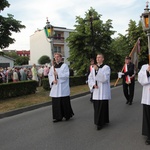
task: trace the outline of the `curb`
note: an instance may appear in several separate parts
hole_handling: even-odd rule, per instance
[[[48,106],[52,104],[51,101],[49,102],[47,102],[34,105],[22,108],[10,111],[4,113],[0,113],[0,119],[7,117],[13,116],[18,114],[33,110],[43,107]],[[90,94],[90,92],[84,92],[86,93],[81,93],[76,95],[70,96],[71,100],[76,98],[84,96],[88,94]]]

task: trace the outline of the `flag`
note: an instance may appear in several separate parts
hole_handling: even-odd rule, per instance
[[[135,66],[135,75],[138,71],[138,63],[139,59],[138,61],[138,56],[140,52],[140,39],[139,37],[137,41],[134,46],[134,47],[131,52],[129,56],[131,57],[131,61]]]

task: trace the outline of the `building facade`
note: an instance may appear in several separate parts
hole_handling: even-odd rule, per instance
[[[28,50],[29,51],[25,50],[18,50],[20,51],[16,51],[16,52],[18,56],[23,56],[31,58],[30,57],[30,51]]]
[[[42,30],[37,30],[34,34],[30,36],[30,59],[29,63],[30,65],[34,64],[38,64],[38,61],[41,56],[45,55],[49,56],[52,61],[53,58],[53,53],[58,52],[62,53],[64,60],[64,62],[68,64],[69,66],[69,61],[68,63],[67,59],[69,56],[69,47],[67,46],[66,39],[69,35],[70,32],[74,32],[73,31],[72,29],[68,29],[60,27],[55,27],[53,28],[55,33],[55,35],[54,37],[50,42],[47,38],[45,34],[44,29]]]
[[[5,55],[0,55],[0,67],[5,68],[10,67],[14,67],[14,59],[9,57]]]

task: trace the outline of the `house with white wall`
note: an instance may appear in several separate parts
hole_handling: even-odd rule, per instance
[[[34,34],[30,36],[30,58],[29,65],[36,64],[38,64],[38,61],[41,56],[45,55],[49,56],[52,61],[53,57],[52,59],[53,56],[52,53],[58,52],[62,53],[64,60],[64,62],[68,64],[69,66],[69,61],[68,63],[67,59],[69,56],[69,47],[67,45],[66,39],[69,35],[70,32],[74,32],[73,31],[72,29],[68,29],[63,27],[54,27],[53,30],[54,28],[55,35],[52,41],[49,41],[46,36],[45,33],[44,29],[40,30],[38,29]]]

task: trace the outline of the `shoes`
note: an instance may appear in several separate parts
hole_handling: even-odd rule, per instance
[[[70,118],[66,118],[66,121],[70,120]]]
[[[132,102],[129,102],[129,105],[132,105]]]
[[[128,101],[125,103],[128,104],[130,102]]]
[[[54,123],[62,121],[62,119],[57,119],[53,121]]]
[[[101,130],[102,128],[102,126],[97,126],[97,130]]]
[[[148,138],[145,142],[146,145],[150,145],[150,138]]]

